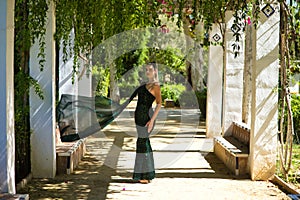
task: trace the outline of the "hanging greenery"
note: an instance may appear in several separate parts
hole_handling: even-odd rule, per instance
[[[77,59],[80,54],[86,54],[90,53],[92,49],[96,47],[108,38],[124,31],[142,27],[155,26],[159,24],[158,15],[156,12],[158,5],[157,1],[149,1],[135,0],[131,1],[121,0],[106,1],[100,0],[91,1],[87,0],[55,0],[56,14],[56,32],[55,37],[57,41],[62,43],[63,52],[66,60],[68,56],[74,56],[75,63],[74,68],[75,74],[77,69],[76,63]],[[72,30],[74,33],[74,38],[70,37]],[[72,39],[74,39],[74,46],[69,45],[73,43]]]
[[[280,53],[280,90],[279,101],[280,105],[279,110],[280,110],[279,137],[279,145],[280,171],[283,175],[286,181],[288,177],[291,167],[292,161],[294,134],[295,136],[294,129],[291,96],[289,88],[290,84],[290,78],[293,73],[297,72],[297,65],[295,61],[300,59],[299,51],[300,53],[299,43],[300,35],[294,35],[299,32],[300,28],[299,23],[300,17],[299,13],[300,3],[296,2],[290,1],[290,6],[287,5],[286,2],[281,2],[280,5]]]
[[[188,22],[190,27],[189,31],[191,36],[196,39],[195,26],[201,22],[206,30],[202,38],[207,39],[207,35],[214,23],[219,24],[223,37],[226,29],[224,25],[226,11],[233,11],[234,21],[234,25],[241,27],[241,31],[235,32],[235,36],[237,43],[234,44],[233,49],[236,56],[238,57],[240,36],[249,17],[256,28],[257,27],[260,11],[263,1],[259,0],[251,0],[247,1],[237,0],[220,0],[216,1],[206,0],[179,0],[175,1],[169,0],[110,0],[112,1],[103,0],[15,0],[15,70],[17,74],[15,83],[17,90],[15,99],[23,99],[28,97],[29,86],[33,85],[37,93],[42,97],[41,91],[36,81],[30,78],[28,74],[29,68],[29,52],[30,48],[34,42],[39,42],[40,51],[38,57],[42,71],[44,67],[45,57],[45,38],[48,6],[49,2],[54,3],[55,7],[56,26],[55,37],[56,40],[63,50],[65,60],[73,56],[74,58],[74,65],[73,72],[77,74],[78,56],[88,54],[96,47],[108,38],[124,31],[144,27],[161,27],[160,15],[165,15],[171,20],[175,22],[180,29],[184,21]],[[288,48],[281,52],[281,60],[286,66],[286,70],[295,72],[299,71],[300,49],[300,13],[299,15],[300,1],[289,0],[289,4],[282,0],[271,2],[274,3],[280,3],[285,15],[282,22],[288,26],[283,33],[284,37],[281,41],[283,45]],[[128,57],[140,55],[136,62],[142,63],[147,57],[147,53],[144,49],[119,57],[116,63],[122,63],[122,61],[133,61]],[[27,105],[16,102],[16,110],[17,116],[28,115]],[[117,73],[121,74],[125,71],[126,65],[118,65]],[[286,79],[282,79],[282,84],[286,84]],[[224,49],[224,41],[221,43]],[[282,96],[290,94],[286,93]]]
[[[15,92],[14,90],[15,128],[15,142],[16,152],[15,156],[16,162],[16,180],[17,182],[26,177],[31,172],[30,153],[30,140],[29,107],[29,90],[31,86],[34,89],[40,98],[43,98],[43,94],[38,82],[29,76],[29,66],[30,48],[34,42],[39,41],[40,50],[38,56],[41,71],[44,68],[45,56],[44,48],[45,50],[45,29],[47,9],[48,9],[46,0],[15,0],[15,25],[14,56],[14,84]]]

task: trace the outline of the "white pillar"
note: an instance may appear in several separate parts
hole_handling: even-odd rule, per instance
[[[234,18],[231,12],[226,12],[226,21],[227,25],[225,34],[226,62],[226,66],[225,73],[226,75],[224,79],[224,99],[223,104],[224,102],[223,111],[224,115],[223,124],[223,129],[224,135],[230,134],[231,130],[231,126],[233,121],[242,121],[242,106],[243,84],[243,80],[244,58],[244,34],[241,27],[237,27],[233,28],[233,24]],[[233,44],[236,44],[240,46],[239,55],[235,57],[233,50]],[[236,43],[236,39],[234,35],[234,31],[238,31],[241,35],[240,41]]]
[[[56,173],[56,161],[55,138],[55,66],[55,44],[53,36],[55,29],[55,20],[53,3],[49,3],[49,10],[47,14],[46,33],[46,42],[45,47],[46,61],[45,66],[43,71],[40,71],[40,66],[37,57],[39,50],[39,45],[37,41],[30,50],[30,75],[38,81],[43,91],[44,96],[44,100],[41,100],[32,89],[30,92],[30,122],[32,131],[31,140],[31,153],[32,175],[37,178],[53,178]]]
[[[253,31],[253,68],[252,91],[251,118],[250,163],[250,168],[251,178],[254,180],[266,180],[270,178],[274,175],[276,167],[277,143],[278,119],[278,85],[279,61],[278,57],[279,53],[279,22],[280,18],[279,7],[278,5],[270,4],[271,7],[267,7],[264,11],[270,15],[268,16],[261,12],[259,18],[258,29]],[[262,8],[263,11],[264,6]]]
[[[0,114],[1,118],[0,123],[0,187],[0,193],[10,193],[15,194],[16,191],[15,186],[15,145],[14,122],[14,63],[13,65],[14,57],[14,6],[15,0],[1,0],[0,3],[0,71],[1,69],[0,78]]]
[[[221,45],[211,45],[209,48],[209,65],[208,69],[207,90],[207,102],[206,125],[206,136],[211,137],[221,135],[222,129],[222,104],[223,72],[223,50]],[[219,25],[213,25],[212,30],[210,34],[210,41],[215,43],[222,42],[222,35],[218,26]]]

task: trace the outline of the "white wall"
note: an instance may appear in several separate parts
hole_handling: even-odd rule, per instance
[[[275,4],[271,4],[275,12],[268,17],[261,11],[257,30],[252,30],[252,67],[252,73],[251,87],[252,91],[251,108],[251,126],[249,168],[252,180],[268,180],[274,175],[276,167],[278,119],[278,89],[277,91],[278,83],[279,61],[278,57],[279,53],[279,6]],[[222,66],[223,68],[222,55],[223,52],[220,46],[210,46],[210,59],[208,77],[207,116],[207,137],[219,135],[223,131],[224,135],[229,134],[230,130],[230,126],[233,121],[242,121],[243,83],[244,57],[244,37],[242,34],[240,55],[235,59],[232,49],[232,44],[235,40],[231,29],[232,19],[232,15],[229,11],[226,15],[227,28],[225,36],[226,51],[225,54],[225,73],[223,89],[224,94],[222,102],[222,94],[221,90],[222,86]],[[211,38],[217,31],[215,25],[212,29]]]
[[[211,137],[221,135],[222,131],[222,102],[223,98],[222,97],[223,83],[222,78],[223,80],[223,50],[221,45],[211,45],[209,48],[209,65],[208,69],[207,90],[207,101],[206,124],[206,136]],[[219,28],[217,25],[213,25],[212,30],[210,34],[210,42],[217,42],[222,41],[222,36]],[[214,39],[213,37],[217,37]]]
[[[275,10],[274,14],[267,18],[261,11],[257,31],[253,31],[253,49],[257,49],[253,53],[253,71],[252,90],[253,92],[251,108],[251,130],[250,153],[250,166],[251,178],[254,180],[265,180],[269,179],[274,175],[276,167],[277,143],[278,121],[278,89],[277,91],[278,84],[279,62],[278,56],[279,52],[279,19],[280,21],[279,5],[271,4],[271,5]]]
[[[13,65],[14,57],[14,0],[1,0],[0,3],[0,69],[2,73],[0,73],[0,114],[1,118],[0,123],[0,180],[0,193],[16,193],[15,184],[15,150],[14,117],[14,63]]]
[[[55,44],[53,36],[55,29],[55,24],[54,7],[52,3],[49,6],[49,10],[47,14],[48,18],[46,29],[46,42],[45,47],[46,60],[44,70],[40,71],[39,61],[36,56],[39,51],[38,41],[33,45],[30,51],[30,75],[38,81],[42,89],[44,96],[43,100],[38,97],[32,89],[30,92],[30,122],[32,131],[31,140],[31,157],[32,175],[36,178],[53,178],[56,173],[56,162],[55,139]]]
[[[226,62],[225,73],[226,75],[224,79],[224,104],[223,111],[224,115],[223,124],[223,134],[228,135],[231,131],[231,126],[233,121],[242,121],[242,105],[243,87],[244,53],[244,35],[243,31],[240,31],[241,36],[239,44],[241,48],[237,57],[234,56],[233,47],[232,45],[237,42],[234,36],[234,32],[231,30],[234,19],[231,12],[226,12],[226,19],[227,25],[225,34],[226,54]]]

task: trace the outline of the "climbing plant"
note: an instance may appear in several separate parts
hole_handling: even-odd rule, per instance
[[[15,97],[14,100],[15,120],[15,141],[16,179],[17,182],[28,175],[31,171],[30,154],[30,140],[29,99],[29,90],[31,86],[41,98],[43,98],[43,94],[38,82],[29,76],[29,66],[30,48],[34,42],[39,41],[40,49],[38,56],[41,71],[44,67],[45,57],[44,48],[45,50],[45,32],[46,16],[48,7],[46,0],[15,0],[15,26],[14,57],[14,70],[15,74],[14,79],[14,93]]]
[[[56,32],[55,37],[57,41],[62,43],[62,47],[64,51],[65,58],[70,55],[74,55],[76,65],[78,55],[83,54],[90,53],[92,49],[96,47],[108,38],[124,31],[131,30],[137,28],[151,26],[156,26],[159,24],[158,15],[156,12],[158,4],[155,0],[149,1],[135,0],[131,1],[121,0],[106,1],[100,0],[91,1],[87,0],[54,0],[55,4],[56,22]],[[74,38],[69,37],[72,30],[74,33]],[[74,39],[74,46],[68,45],[73,42]],[[77,70],[74,64],[74,73]]]
[[[38,58],[40,61],[40,69],[43,70],[45,59],[45,27],[47,20],[47,13],[49,4],[54,3],[56,23],[55,39],[63,50],[65,60],[74,55],[74,65],[73,72],[77,74],[78,66],[78,57],[81,55],[86,55],[90,53],[92,49],[110,37],[127,30],[143,27],[158,27],[162,26],[159,15],[166,15],[168,19],[174,21],[180,28],[184,23],[188,23],[189,33],[194,39],[199,39],[195,30],[196,24],[203,23],[204,29],[203,36],[201,38],[203,44],[208,44],[208,34],[213,24],[219,24],[223,37],[226,29],[224,25],[225,19],[225,12],[231,10],[235,18],[234,24],[242,27],[241,32],[249,17],[256,28],[260,10],[263,1],[259,0],[241,1],[243,0],[220,0],[216,1],[206,0],[150,0],[146,1],[142,0],[110,0],[112,1],[101,0],[15,0],[15,70],[17,74],[15,75],[16,100],[20,99],[21,101],[16,101],[16,116],[28,116],[28,92],[30,86],[34,86],[35,90],[42,98],[42,93],[36,81],[30,78],[28,74],[29,70],[29,52],[30,48],[34,42],[39,42],[40,48]],[[271,2],[280,3],[283,12],[282,23],[285,24],[284,30],[281,34],[281,65],[285,65],[281,69],[282,99],[286,102],[281,104],[282,107],[289,104],[288,96],[289,92],[285,89],[288,81],[288,76],[285,76],[286,71],[299,71],[299,35],[300,31],[299,8],[299,1],[291,1],[288,5],[285,0]],[[135,51],[130,55],[125,55],[117,60],[110,67],[115,69],[116,73],[116,77],[123,72],[126,65],[117,65],[116,63],[132,60],[127,56],[137,56]],[[236,31],[234,35],[237,41],[232,48],[237,57],[239,50],[240,31]],[[147,58],[146,51],[139,51],[140,58],[135,60],[141,63]],[[289,106],[288,107],[288,113],[290,113],[289,124],[290,128],[288,130],[293,130],[291,122],[292,118]],[[28,117],[24,121],[28,127]],[[224,49],[224,40],[221,43]],[[22,121],[17,119],[16,124]],[[18,127],[15,133],[19,134]],[[288,135],[293,135],[291,131]],[[289,171],[287,166],[285,171]]]
[[[296,1],[290,1],[290,6],[284,1],[280,3],[280,14],[281,18],[280,25],[280,90],[279,96],[280,108],[279,107],[280,113],[279,134],[280,132],[279,141],[279,146],[280,170],[286,180],[288,180],[288,175],[291,168],[292,160],[293,146],[294,128],[294,124],[290,91],[289,89],[291,73],[294,73],[298,67],[295,61],[300,59],[299,51],[300,53],[299,42],[300,37],[298,33],[300,29],[299,22],[300,18],[299,13],[300,3]]]

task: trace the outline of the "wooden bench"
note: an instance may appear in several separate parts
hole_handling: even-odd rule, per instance
[[[233,122],[231,129],[231,133],[227,136],[218,136],[214,137],[214,152],[221,161],[237,176],[241,175],[245,175],[249,173],[248,166],[249,149],[250,135],[250,128],[248,128],[246,124]]]
[[[84,155],[86,151],[85,145],[85,141],[86,140],[82,139],[72,142],[61,142],[60,139],[60,133],[58,128],[57,127],[56,134],[56,174],[69,174],[73,172],[73,171],[78,165]]]
[[[165,99],[164,102],[164,107],[167,108],[171,108],[175,107],[175,102],[173,100],[169,99]]]

